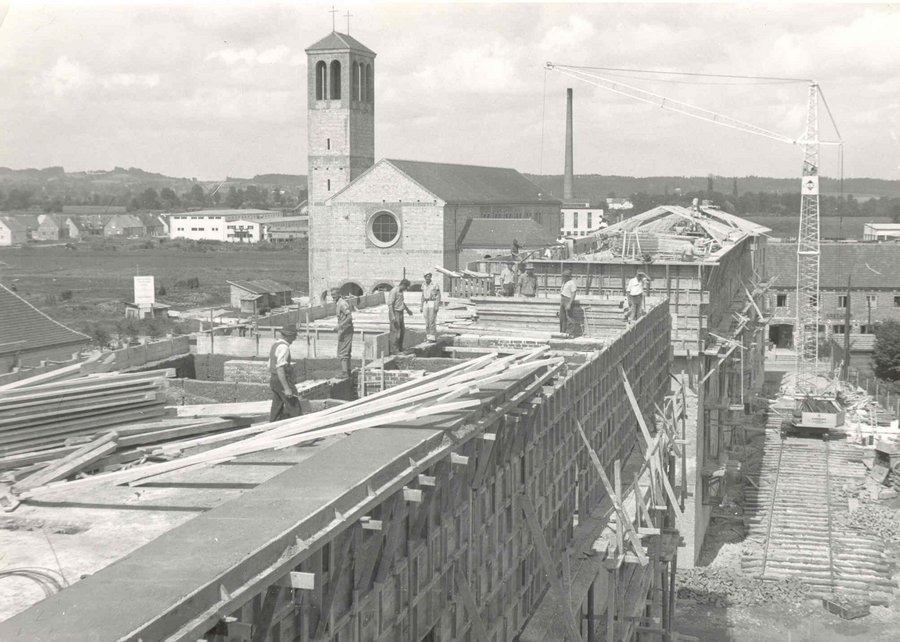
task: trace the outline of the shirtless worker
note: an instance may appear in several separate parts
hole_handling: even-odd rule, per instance
[[[275,421],[301,415],[302,411],[293,378],[292,361],[290,351],[290,346],[297,337],[297,330],[295,324],[285,324],[280,331],[281,337],[272,345],[269,356],[270,388],[272,392],[272,404],[270,410],[269,421]]]
[[[341,297],[339,288],[333,288],[331,291],[332,297],[336,305],[336,312],[338,337],[337,356],[340,362],[343,376],[349,378],[351,374],[351,356],[354,331],[352,315],[352,307],[348,301]]]

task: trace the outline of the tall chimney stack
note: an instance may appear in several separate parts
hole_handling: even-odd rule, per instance
[[[568,87],[567,93],[566,128],[565,151],[565,167],[563,197],[564,200],[572,200],[574,196],[573,148],[573,89]]]

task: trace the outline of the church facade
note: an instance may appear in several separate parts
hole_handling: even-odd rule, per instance
[[[321,297],[332,287],[339,287],[346,293],[360,294],[395,285],[404,276],[415,284],[436,265],[455,271],[483,255],[485,231],[497,238],[496,245],[509,248],[515,238],[527,249],[554,243],[560,226],[560,201],[543,196],[538,188],[515,169],[388,159],[374,162],[374,52],[347,35],[334,32],[306,50],[308,56],[309,250],[310,296]]]

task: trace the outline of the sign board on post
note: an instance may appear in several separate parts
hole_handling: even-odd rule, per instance
[[[155,301],[155,282],[153,276],[134,276],[134,302],[139,308],[146,309],[151,309]]]

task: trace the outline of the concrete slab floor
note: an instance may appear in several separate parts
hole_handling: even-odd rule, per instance
[[[14,512],[0,516],[0,568],[38,567],[60,572],[70,585],[121,559],[143,545],[208,510],[238,496],[342,438],[332,437],[313,446],[297,447],[246,456],[225,464],[191,470],[172,472],[153,481],[174,485],[170,487],[109,487],[80,492],[76,497],[62,491],[41,497],[40,502],[22,504]],[[26,578],[9,577],[0,582],[0,622],[44,599],[45,594],[38,584]],[[185,487],[191,483],[213,487]]]

